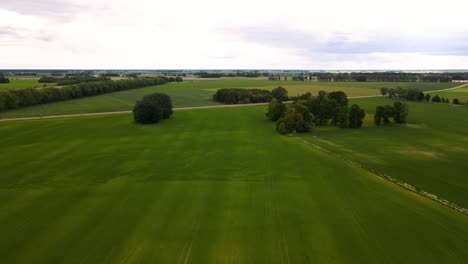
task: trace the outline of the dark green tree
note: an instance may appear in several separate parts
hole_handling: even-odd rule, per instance
[[[152,93],[154,94],[150,94],[143,97],[143,101],[148,101],[155,102],[158,107],[162,110],[162,118],[165,119],[169,118],[172,113],[173,113],[172,106],[171,98],[166,94],[162,93]]]
[[[163,117],[163,112],[161,108],[159,106],[156,101],[146,100],[139,100],[135,105],[133,109],[134,120],[138,123],[145,124],[158,123]]]
[[[398,101],[394,103],[393,110],[393,118],[395,122],[395,123],[399,123],[401,124],[406,123],[408,114],[408,108],[407,104]]]
[[[286,105],[279,100],[273,97],[268,106],[268,111],[266,114],[266,115],[270,120],[275,121],[276,121],[283,116],[283,115],[286,110]]]
[[[271,91],[271,95],[272,97],[282,101],[287,101],[288,99],[288,93],[286,89],[280,86],[276,88]]]
[[[425,93],[424,99],[426,102],[430,102],[431,96],[428,92],[426,95]]]
[[[359,106],[355,104],[353,105],[352,105],[349,111],[349,127],[352,128],[360,128],[362,125],[365,114],[364,110],[359,107]]]

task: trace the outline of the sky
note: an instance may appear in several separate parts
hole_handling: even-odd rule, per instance
[[[131,0],[0,0],[0,68],[8,69],[274,69],[345,70],[377,69],[381,70],[468,69],[468,0],[394,0],[390,1],[370,0],[329,0],[325,1],[305,0],[238,0],[234,1],[214,0]]]

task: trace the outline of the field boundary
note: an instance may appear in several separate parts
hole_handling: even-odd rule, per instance
[[[73,114],[61,115],[39,116],[31,117],[6,118],[0,118],[0,122],[14,121],[31,120],[47,119],[64,118],[68,118],[90,116],[108,115],[123,114],[133,113],[131,110],[125,110],[123,111],[100,112],[90,113]],[[268,105],[267,101],[266,103],[261,103],[239,104],[226,104],[206,106],[184,107],[172,108],[176,111],[187,110],[205,109],[216,108],[229,108],[236,107],[255,106]],[[366,98],[375,97],[381,97],[381,95],[372,95],[368,96],[363,96],[347,97],[350,99]],[[293,101],[288,101],[284,103],[289,103]]]
[[[468,216],[468,209],[467,209],[449,201],[437,196],[437,195],[427,192],[407,183],[394,178],[384,173],[381,173],[373,169],[364,166],[351,160],[347,159],[340,155],[334,152],[298,137],[294,136],[289,137],[300,143],[314,148],[315,149],[327,154],[352,166],[363,169],[375,176],[376,176],[394,184],[399,187],[436,202],[444,206],[454,210],[467,216]],[[312,137],[318,138],[316,135]]]

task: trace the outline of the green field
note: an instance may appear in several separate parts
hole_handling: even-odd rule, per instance
[[[10,83],[0,83],[0,90],[3,89],[20,89],[29,88],[44,87],[44,83],[40,83],[39,84],[38,79],[28,78],[17,78],[19,79],[14,78],[10,78]],[[50,83],[46,83],[46,86],[49,87],[54,85],[56,84]]]
[[[449,98],[451,103],[454,98],[458,98],[459,99],[461,104],[465,104],[468,100],[468,86],[465,86],[465,87],[457,89],[447,91],[439,92],[435,92],[431,93],[430,92],[431,96],[439,95],[440,97]]]
[[[252,79],[223,79],[219,80],[209,80],[187,81],[180,83],[172,83],[160,86],[156,86],[107,94],[96,96],[44,105],[39,105],[11,111],[4,112],[0,112],[0,118],[5,118],[73,114],[116,111],[131,110],[136,100],[141,99],[144,95],[155,92],[163,92],[170,95],[174,103],[174,107],[185,107],[215,105],[219,103],[212,101],[212,96],[215,91],[220,88],[260,88],[271,89],[280,85],[287,87],[292,95],[309,91],[315,94],[320,90],[332,91],[335,90],[342,90],[352,96],[359,96],[374,95],[379,93],[377,89],[384,87],[392,88],[401,87],[409,88],[415,87],[427,90],[441,89],[455,86],[460,84],[446,83],[400,83],[360,82],[313,82],[291,81],[275,81]]]
[[[313,133],[301,136],[302,138],[362,165],[406,182],[456,203],[464,207],[468,207],[468,178],[466,177],[468,170],[467,156],[468,152],[468,112],[467,108],[443,104],[421,103],[409,103],[409,125],[393,125],[377,127],[373,125],[372,115],[377,105],[392,104],[393,100],[384,98],[353,99],[350,103],[357,103],[368,112],[366,127],[358,130],[338,129],[330,127],[317,127]]]
[[[274,131],[274,124],[264,118],[265,107],[241,107],[235,108],[176,111],[173,117],[158,125],[143,126],[134,124],[130,115],[122,115],[0,123],[1,172],[0,177],[0,252],[2,263],[468,263],[468,217],[398,187],[379,178]],[[419,119],[417,108],[412,107],[412,118]]]

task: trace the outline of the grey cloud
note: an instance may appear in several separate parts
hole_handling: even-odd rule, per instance
[[[386,53],[422,53],[430,55],[455,55],[468,56],[468,34],[453,35],[446,37],[442,37],[431,35],[423,38],[417,37],[409,37],[396,34],[372,33],[367,36],[367,40],[358,41],[353,39],[353,34],[348,32],[334,32],[329,40],[323,41],[319,38],[318,34],[286,29],[281,27],[272,26],[270,27],[252,27],[237,29],[231,31],[245,41],[277,48],[289,49],[300,55],[308,55],[318,53],[323,53],[347,55],[356,54],[366,54],[379,52]]]

